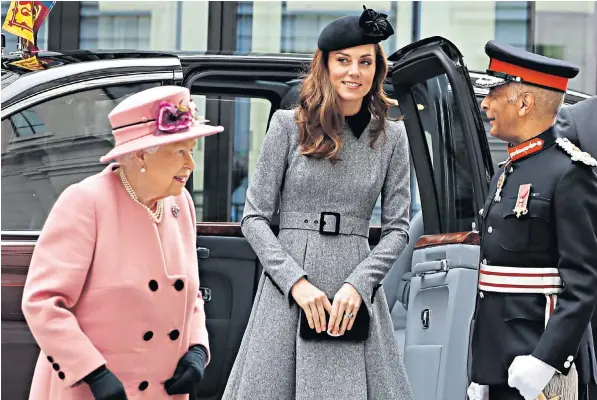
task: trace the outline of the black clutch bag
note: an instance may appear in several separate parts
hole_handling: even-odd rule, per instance
[[[365,341],[369,336],[370,317],[365,305],[362,303],[356,315],[352,329],[345,331],[344,335],[338,336],[331,336],[325,331],[319,333],[314,329],[310,328],[306,317],[304,311],[300,309],[299,326],[299,334],[302,339],[313,341]],[[326,321],[329,322],[330,316],[326,310]],[[333,299],[329,302],[333,304]]]

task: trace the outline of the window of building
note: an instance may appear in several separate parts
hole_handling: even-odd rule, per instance
[[[298,53],[311,53],[315,51],[318,37],[323,28],[332,21],[345,15],[359,16],[363,12],[362,7],[352,8],[344,2],[341,8],[336,7],[326,10],[325,7],[311,7],[312,5],[307,2],[301,8],[300,3],[283,1],[282,4],[282,22],[281,52]],[[388,15],[388,19],[392,21],[396,19],[397,7],[397,2],[390,2],[381,8],[375,10],[384,13]],[[387,52],[395,49],[396,37],[392,36],[388,40],[383,42],[382,45]]]
[[[346,15],[352,15],[359,16],[362,12],[362,3],[352,1],[346,2],[300,1],[271,1],[265,2],[239,1],[237,16],[237,51],[263,51],[289,53],[313,53],[317,47],[317,39],[322,29],[331,21]],[[374,7],[376,11],[385,13],[395,26],[398,6],[396,2],[387,1],[367,6]],[[390,52],[396,50],[396,35],[381,43],[384,50]],[[261,39],[265,36],[269,36],[265,40]]]
[[[33,110],[26,110],[21,112],[14,115],[9,119],[16,138],[25,138],[31,135],[38,134],[42,134],[47,132],[46,125],[40,119],[38,113]]]
[[[201,1],[150,1],[146,2],[130,1],[82,1],[80,13],[80,49],[125,49],[171,51],[178,50],[188,50],[203,51],[207,50],[207,43],[209,2]]]
[[[129,49],[146,50],[150,49],[151,13],[145,10],[134,10],[112,9],[104,10],[100,9],[100,4],[96,1],[81,1],[80,44],[80,49]]]
[[[569,82],[569,88],[590,94],[597,94],[597,46],[595,45],[597,37],[597,3],[593,1],[538,1],[534,3],[534,25],[533,37],[534,51],[547,56],[572,62],[580,67],[579,74]]]
[[[521,48],[526,49],[529,43],[528,38],[528,29],[530,22],[529,8],[529,3],[525,1],[495,1],[495,40],[500,42],[509,44]]]

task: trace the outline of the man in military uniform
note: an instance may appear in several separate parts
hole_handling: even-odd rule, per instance
[[[491,135],[508,143],[508,157],[492,180],[488,197],[480,213],[482,234],[478,295],[473,330],[470,398],[474,398],[475,389],[484,389],[490,400],[517,399],[533,400],[540,399],[580,400],[577,379],[585,388],[591,373],[588,327],[597,299],[597,177],[593,169],[597,161],[568,141],[557,136],[553,126],[570,78],[576,76],[579,70],[576,66],[491,41],[484,48],[490,59],[488,75],[476,81],[475,86],[489,88],[489,93],[481,105],[491,123]]]

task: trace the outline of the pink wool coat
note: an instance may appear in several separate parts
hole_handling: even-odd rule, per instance
[[[168,396],[162,384],[173,375],[178,361],[193,344],[201,344],[209,349],[203,301],[199,293],[198,268],[196,250],[195,210],[190,196],[186,189],[180,196],[165,198],[163,221],[157,226],[145,210],[129,197],[111,165],[101,172],[67,188],[58,199],[46,222],[34,252],[24,290],[22,309],[32,333],[41,349],[30,391],[30,400],[93,400],[88,384],[79,381],[104,363],[123,383],[129,399],[188,399],[188,395]],[[176,217],[173,210],[177,206],[180,211]]]

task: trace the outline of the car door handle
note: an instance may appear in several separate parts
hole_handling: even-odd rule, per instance
[[[205,259],[209,258],[210,254],[210,249],[203,247],[197,247],[198,258],[201,259]]]
[[[199,290],[204,301],[206,303],[211,301],[211,289],[206,287],[200,287]]]
[[[429,261],[415,264],[413,271],[414,274],[420,276],[427,274],[434,273],[443,272],[447,272],[449,268],[449,263],[447,259],[441,259],[443,260]]]
[[[398,283],[398,288],[397,292],[399,295],[400,301],[404,308],[404,309],[408,309],[408,304],[410,291],[411,281],[413,274],[408,272],[403,275],[399,284]]]

